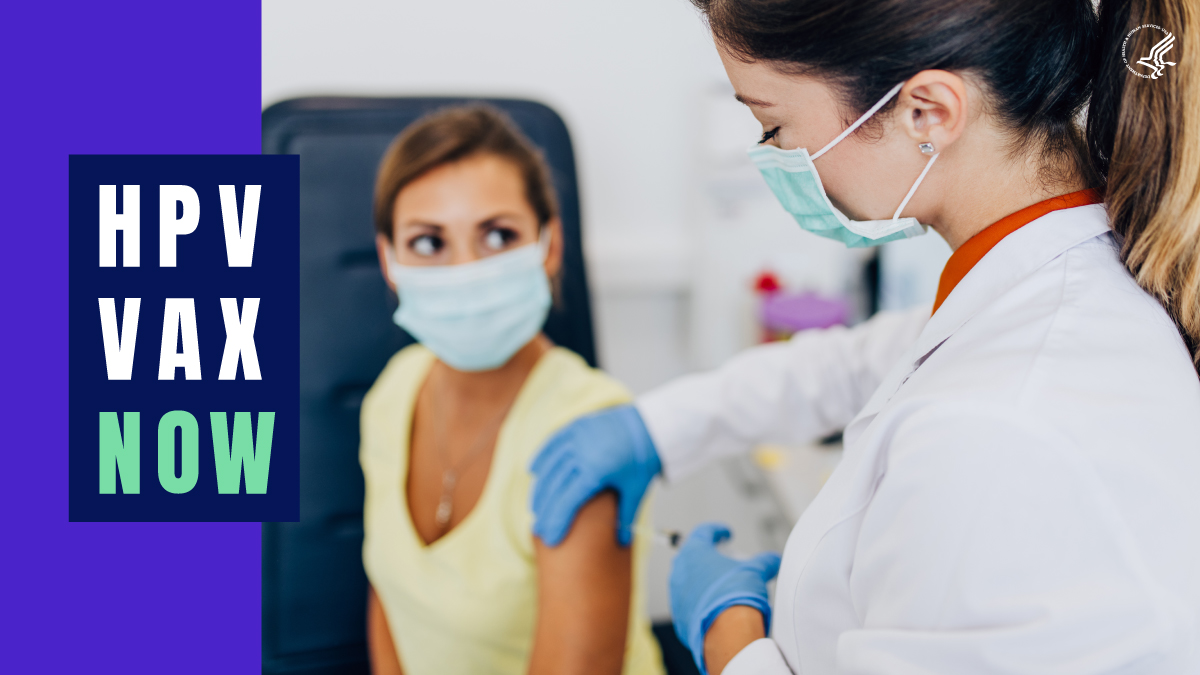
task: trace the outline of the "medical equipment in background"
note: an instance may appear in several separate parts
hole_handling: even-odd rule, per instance
[[[798,331],[846,324],[850,309],[848,300],[836,297],[824,297],[812,291],[796,292],[787,291],[774,273],[766,269],[755,279],[754,287],[759,297],[759,307],[760,343],[786,340]]]
[[[300,340],[301,476],[300,523],[263,523],[263,673],[315,675],[368,672],[365,625],[367,580],[361,563],[363,480],[358,461],[359,408],[363,397],[390,356],[413,340],[391,321],[396,302],[379,271],[371,213],[375,173],[382,154],[395,135],[421,115],[442,107],[480,100],[444,98],[333,98],[301,98],[272,105],[263,112],[263,153],[300,155]],[[565,125],[554,111],[535,102],[503,99],[485,101],[507,112],[527,136],[545,152],[558,194],[564,237],[564,268],[561,305],[552,309],[544,332],[595,366],[592,319],[580,238],[580,216],[573,148]]]

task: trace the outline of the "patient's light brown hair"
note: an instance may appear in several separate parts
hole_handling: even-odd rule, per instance
[[[542,154],[518,129],[506,114],[491,106],[477,104],[440,109],[419,119],[403,131],[390,146],[382,159],[375,186],[374,207],[375,230],[392,242],[394,233],[393,208],[396,197],[403,188],[431,170],[479,154],[490,154],[506,159],[517,167],[523,178],[528,202],[542,227],[558,215],[558,206],[548,167]]]

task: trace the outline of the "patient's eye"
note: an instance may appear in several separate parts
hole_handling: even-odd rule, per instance
[[[408,241],[408,248],[420,256],[426,257],[435,255],[444,247],[444,243],[440,237],[428,234],[422,234]]]
[[[758,142],[759,145],[763,144],[775,138],[779,131],[781,127],[776,127],[764,133],[762,137]]]
[[[489,250],[496,251],[502,250],[508,247],[518,236],[516,232],[508,228],[501,227],[497,227],[488,231],[484,238],[485,245]]]

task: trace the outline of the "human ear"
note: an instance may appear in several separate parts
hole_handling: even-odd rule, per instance
[[[926,70],[919,73],[906,82],[899,95],[899,118],[905,131],[915,144],[932,143],[936,152],[942,152],[959,138],[965,128],[968,110],[967,87],[962,77],[951,72],[940,70]]]
[[[556,217],[547,222],[544,227],[549,231],[549,248],[544,261],[544,268],[549,279],[555,279],[561,270],[564,250],[563,241],[563,232],[560,219]]]
[[[380,268],[386,283],[393,292],[396,292],[396,287],[390,278],[388,270],[389,264],[389,256],[388,252],[393,244],[382,234],[377,234],[375,240]]]

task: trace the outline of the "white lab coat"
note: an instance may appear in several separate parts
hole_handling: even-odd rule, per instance
[[[845,426],[845,458],[788,537],[774,599],[772,637],[748,645],[727,667],[726,673],[983,674],[1200,673],[1200,383],[1181,338],[1162,307],[1136,285],[1119,260],[1102,205],[1050,212],[1005,238],[976,265],[927,324],[919,314],[884,316],[855,328],[801,334],[787,344],[754,348],[719,370],[672,383],[639,399],[638,405],[662,457],[666,477],[675,480],[714,457],[747,450],[755,441],[802,441]]]

